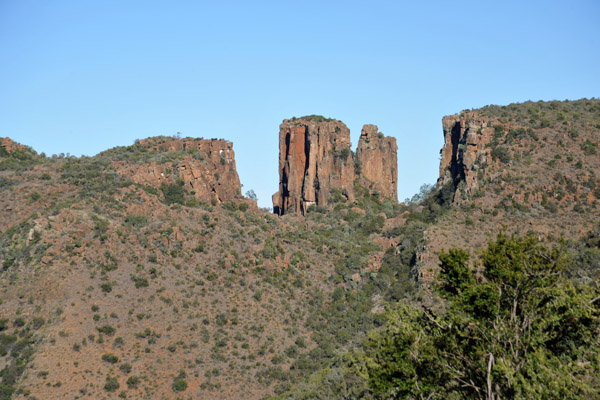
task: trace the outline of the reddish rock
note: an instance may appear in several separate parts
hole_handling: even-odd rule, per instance
[[[361,184],[379,193],[381,197],[397,201],[397,148],[396,139],[392,137],[387,137],[378,131],[378,126],[368,124],[363,126],[356,153],[357,165],[358,169],[357,173]]]
[[[409,212],[405,211],[405,212],[393,218],[387,219],[385,221],[383,229],[384,231],[393,229],[394,228],[404,226],[406,222]]]
[[[457,189],[454,199],[455,204],[460,202],[461,196],[472,194],[479,187],[478,172],[491,162],[491,150],[485,146],[494,138],[494,129],[491,125],[489,118],[481,116],[475,112],[464,112],[459,115],[447,116],[443,118],[444,144],[441,153],[439,185],[443,185],[452,182],[456,184],[464,180],[464,186]]]
[[[336,120],[318,120],[308,117],[298,119],[284,120],[280,127],[279,140],[280,146],[279,163],[280,183],[278,192],[273,195],[274,212],[280,215],[290,212],[299,212],[304,214],[310,205],[325,205],[332,190],[339,190],[349,201],[354,201],[353,187],[355,176],[354,165],[350,148],[350,138],[349,131],[345,124]]]
[[[280,215],[290,212],[298,212],[304,214],[311,205],[325,206],[334,190],[350,201],[354,201],[354,182],[356,178],[373,192],[377,192],[383,197],[397,202],[397,147],[395,138],[387,137],[379,133],[376,125],[365,125],[358,146],[356,160],[360,168],[356,169],[350,148],[350,136],[348,128],[340,121],[311,116],[298,119],[284,120],[280,126],[279,141],[280,145],[279,164],[280,181],[278,192],[273,195],[274,212]]]
[[[6,138],[0,138],[0,147],[4,149],[6,152],[10,154],[15,152],[16,151],[22,151],[27,149],[27,147],[18,143],[14,142],[13,140],[8,137],[4,137]]]
[[[221,139],[208,140],[187,138],[179,140],[175,139],[160,141],[154,138],[137,142],[138,144],[160,153],[181,152],[176,163],[152,162],[144,164],[133,164],[126,162],[117,163],[117,170],[137,183],[159,188],[163,184],[172,183],[179,179],[183,181],[186,187],[198,200],[217,204],[241,197],[241,186],[235,163],[235,156],[232,143]]]

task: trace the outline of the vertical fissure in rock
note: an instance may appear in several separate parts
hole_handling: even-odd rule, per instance
[[[455,184],[460,180],[464,178],[464,173],[461,168],[459,164],[459,159],[458,148],[461,136],[461,122],[457,121],[453,126],[451,132],[452,155],[451,158],[451,166],[450,170],[452,178]]]
[[[397,147],[395,139],[378,133],[376,126],[368,124],[369,138],[360,138],[357,153],[357,163],[361,168],[355,167],[350,146],[350,133],[346,125],[340,121],[311,116],[297,119],[284,120],[280,127],[280,180],[279,191],[273,195],[273,211],[280,215],[293,211],[304,214],[311,205],[326,206],[330,194],[334,191],[341,193],[350,202],[355,202],[354,191],[355,178],[372,193],[379,194],[381,199],[397,201]],[[369,146],[369,140],[374,142]]]

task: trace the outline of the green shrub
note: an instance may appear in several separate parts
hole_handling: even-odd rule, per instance
[[[481,255],[483,280],[469,264],[469,256],[464,250],[456,249],[440,255],[441,267],[436,291],[447,301],[447,308],[436,310],[415,308],[405,303],[399,303],[388,311],[388,323],[383,329],[372,333],[366,347],[365,364],[371,389],[376,396],[383,398],[583,398],[598,395],[597,382],[589,378],[600,374],[596,361],[600,355],[597,339],[600,332],[598,289],[575,285],[566,278],[566,258],[558,247],[548,248],[532,235],[523,237],[499,235]]]
[[[106,379],[106,384],[105,382],[104,388],[107,392],[111,393],[116,391],[116,390],[120,388],[120,385],[116,377],[111,377],[109,374]]]
[[[135,375],[132,375],[127,379],[126,384],[127,384],[129,388],[133,389],[137,388],[141,380],[139,376]]]
[[[114,334],[116,331],[117,330],[113,327],[109,325],[103,325],[105,326],[95,328],[100,332],[109,336],[115,335]]]
[[[164,197],[165,204],[185,204],[185,196],[186,192],[184,186],[184,181],[178,181],[177,183],[169,184],[165,184],[161,185],[160,189],[163,193]]]
[[[102,360],[104,361],[112,364],[116,364],[119,360],[119,358],[115,355],[111,353],[106,353],[102,355]]]
[[[511,158],[510,154],[508,150],[505,146],[498,146],[493,148],[491,154],[494,160],[499,159],[502,163],[506,163],[510,162]]]
[[[108,293],[112,291],[113,287],[113,283],[111,282],[106,282],[102,284],[101,283],[101,288],[103,292]]]
[[[185,371],[181,370],[178,375],[175,379],[172,386],[173,390],[177,392],[185,391],[187,389],[188,385],[185,379],[186,375]]]
[[[587,139],[586,140],[581,146],[581,148],[584,152],[584,154],[589,155],[593,155],[597,154],[597,144],[593,143],[591,140]]]
[[[120,370],[125,373],[130,373],[132,369],[132,368],[131,364],[127,363],[122,363],[119,367]]]
[[[148,279],[144,277],[134,276],[136,275],[131,275],[131,280],[135,283],[135,287],[137,288],[148,287],[149,285]]]

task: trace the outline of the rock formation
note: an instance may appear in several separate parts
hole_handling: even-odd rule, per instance
[[[186,187],[198,200],[215,204],[221,203],[241,197],[241,186],[235,163],[235,156],[232,143],[221,139],[214,139],[210,140],[186,138],[179,140],[175,139],[160,141],[153,139],[139,141],[138,145],[150,150],[160,153],[180,152],[175,163],[168,164],[160,161],[154,161],[143,164],[136,164],[122,163],[118,168],[119,172],[131,178],[134,182],[158,188],[163,184],[172,183],[177,180],[183,181]]]
[[[13,153],[16,151],[23,151],[27,150],[27,147],[18,143],[14,142],[13,140],[8,137],[4,137],[6,138],[0,138],[0,148],[4,149],[5,152],[9,154]]]
[[[279,141],[280,145],[279,164],[280,183],[278,192],[273,195],[274,212],[281,215],[291,211],[305,213],[310,205],[325,205],[332,190],[339,190],[349,201],[354,201],[353,187],[355,176],[354,165],[351,152],[349,131],[345,124],[340,121],[320,118],[305,117],[297,119],[284,120],[280,126]]]
[[[379,133],[376,125],[365,125],[359,143],[356,158],[358,169],[355,165],[350,147],[350,137],[349,130],[343,122],[315,116],[284,120],[280,126],[279,141],[280,145],[279,162],[280,183],[278,192],[273,195],[274,213],[282,215],[288,212],[299,212],[304,214],[311,205],[323,206],[327,204],[330,194],[335,190],[351,202],[355,200],[354,191],[354,181],[358,178],[359,182],[374,192],[378,192],[382,198],[387,198],[397,201],[397,146],[394,138],[386,137]]]
[[[472,194],[479,187],[478,172],[491,162],[491,150],[485,146],[493,140],[495,131],[491,124],[489,118],[481,116],[475,112],[464,112],[459,115],[447,116],[443,118],[444,145],[441,150],[440,173],[438,185],[444,185],[450,182],[456,185],[461,182],[465,183],[458,186],[454,198],[454,203],[460,202],[461,196]]]
[[[382,133],[378,132],[378,126],[368,124],[363,126],[356,153],[357,175],[360,179],[361,184],[379,193],[381,197],[391,199],[397,202],[397,148],[396,139],[392,137],[385,137]]]

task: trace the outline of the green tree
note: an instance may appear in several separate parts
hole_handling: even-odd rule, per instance
[[[175,183],[169,184],[163,184],[160,188],[164,196],[164,200],[166,204],[175,204],[173,203],[181,204],[185,204],[185,197],[186,191],[184,187],[184,182],[180,180]]]
[[[577,287],[565,277],[566,259],[558,247],[547,247],[533,236],[500,236],[482,253],[480,275],[469,264],[468,254],[460,249],[440,254],[441,270],[436,290],[448,303],[443,311],[417,309],[401,302],[388,311],[388,322],[382,330],[371,335],[367,343],[365,365],[370,387],[377,396],[388,398],[488,399],[517,398],[573,399],[600,395],[600,298],[597,290],[588,286]]]

